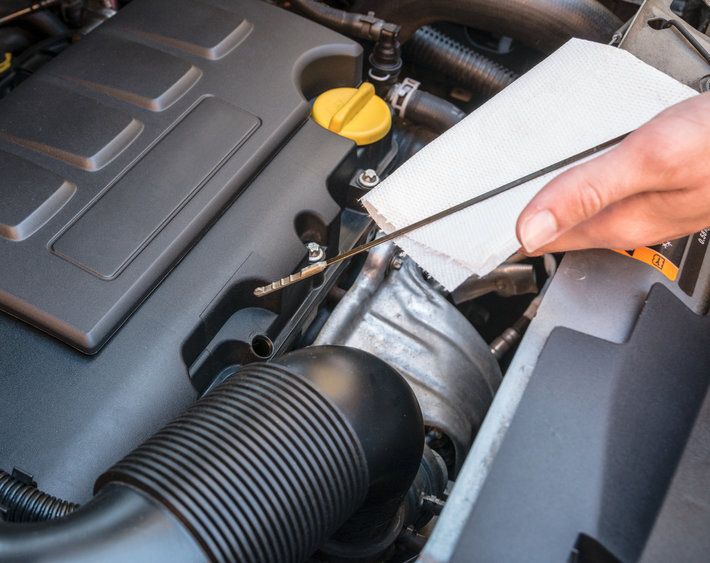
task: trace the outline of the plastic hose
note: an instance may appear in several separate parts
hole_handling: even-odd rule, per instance
[[[375,11],[378,17],[403,26],[399,37],[402,42],[413,35],[418,28],[439,21],[452,22],[514,38],[543,52],[551,52],[572,37],[577,37],[606,43],[622,24],[621,20],[597,0],[391,0],[384,2],[377,0],[359,0],[352,8],[358,12]]]
[[[50,495],[0,469],[0,509],[3,513],[4,519],[8,522],[34,522],[50,520],[65,516],[78,509],[79,505]]]
[[[3,561],[141,562],[234,561],[303,561],[328,540],[328,546],[346,552],[363,537],[376,539],[379,529],[388,532],[418,471],[424,444],[422,417],[413,392],[403,378],[387,364],[365,352],[344,347],[322,346],[297,350],[270,364],[250,364],[200,399],[193,407],[97,479],[94,499],[64,519],[20,526],[0,526],[0,551]],[[359,526],[347,526],[354,519]]]
[[[329,6],[315,0],[291,0],[291,4],[301,13],[311,19],[325,26],[350,36],[367,40],[377,40],[386,22],[378,18],[370,17],[364,14],[352,13]]]
[[[445,35],[429,26],[425,26],[415,32],[411,39],[405,45],[405,54],[412,63],[433,69],[449,78],[455,83],[480,93],[487,97],[492,96],[510,84],[517,78],[517,74]]]
[[[439,97],[424,91],[418,90],[412,94],[406,109],[405,117],[409,119],[414,123],[428,128],[435,132],[442,133],[466,117],[466,113],[452,103]]]
[[[57,15],[49,11],[38,11],[40,12],[35,12],[23,18],[22,21],[23,21],[30,25],[36,30],[48,37],[52,37],[64,35],[70,32],[68,28]]]

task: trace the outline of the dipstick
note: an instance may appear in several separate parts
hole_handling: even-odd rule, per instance
[[[324,261],[317,262],[306,267],[296,273],[264,286],[259,287],[254,290],[254,296],[261,297],[280,290],[288,286],[323,272],[328,267],[366,251],[374,247],[400,237],[414,230],[430,224],[490,198],[498,195],[549,173],[588,157],[617,144],[632,132],[628,132],[605,142],[576,154],[489,191],[478,195],[470,199],[436,213],[397,230]]]

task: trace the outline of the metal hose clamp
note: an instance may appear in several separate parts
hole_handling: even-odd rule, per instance
[[[420,86],[420,82],[410,78],[405,78],[402,82],[393,86],[388,95],[388,99],[392,108],[393,108],[399,117],[404,118],[405,116],[407,107],[413,95],[418,89]]]

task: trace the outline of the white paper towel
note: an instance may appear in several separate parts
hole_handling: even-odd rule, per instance
[[[667,107],[696,94],[693,90],[620,49],[583,40],[573,39],[414,156],[362,199],[366,209],[385,232],[390,232],[634,129],[638,127]],[[519,248],[515,233],[516,218],[531,199],[559,170],[415,231],[395,242],[448,290],[453,290],[472,274],[484,276]]]

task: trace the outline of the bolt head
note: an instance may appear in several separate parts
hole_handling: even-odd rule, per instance
[[[376,186],[380,181],[379,177],[374,169],[367,169],[362,172],[358,178],[358,182],[362,187],[367,188],[372,188]]]
[[[308,258],[310,262],[317,262],[323,259],[325,254],[323,248],[316,242],[309,242],[305,245],[308,252]]]

